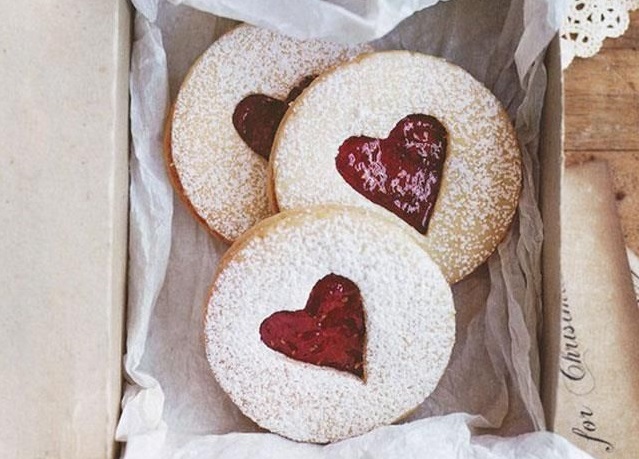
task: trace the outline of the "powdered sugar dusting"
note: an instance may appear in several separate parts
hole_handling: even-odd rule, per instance
[[[284,100],[291,89],[307,76],[319,74],[336,63],[350,59],[368,48],[364,46],[348,48],[341,45],[314,40],[302,41],[289,38],[268,30],[242,25],[223,36],[208,49],[193,67],[182,87],[176,101],[171,130],[172,160],[184,193],[196,212],[212,230],[228,240],[234,240],[255,223],[269,215],[266,181],[267,162],[247,146],[236,131],[232,123],[232,115],[238,103],[249,94],[261,93]]]
[[[452,284],[470,273],[492,253],[507,231],[514,215],[521,185],[521,159],[513,129],[505,112],[497,100],[488,90],[465,71],[438,58],[404,51],[393,51],[365,55],[318,78],[293,105],[278,132],[273,148],[271,160],[277,204],[283,210],[328,203],[337,203],[367,207],[390,214],[352,189],[339,174],[335,167],[335,159],[340,145],[349,137],[361,135],[385,138],[399,120],[412,113],[420,113],[436,117],[448,131],[448,150],[439,195],[425,237],[415,233]]]
[[[355,208],[322,207],[311,210],[281,214],[266,221],[230,249],[231,258],[224,260],[213,287],[213,293],[208,305],[205,327],[207,354],[217,380],[244,413],[269,430],[299,441],[327,442],[360,434],[380,425],[391,423],[422,402],[434,389],[447,365],[454,341],[455,331],[454,309],[450,289],[439,269],[409,233],[378,213]],[[331,272],[352,280],[361,291],[366,320],[365,381],[349,373],[293,360],[267,347],[260,339],[259,328],[263,320],[278,310],[303,310],[313,285]]]

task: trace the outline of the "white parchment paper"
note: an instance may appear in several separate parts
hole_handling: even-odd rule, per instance
[[[303,454],[307,457],[412,457],[426,450],[434,457],[456,458],[511,457],[577,458],[588,457],[558,437],[540,432],[505,439],[478,433],[513,436],[545,428],[538,392],[539,366],[536,339],[540,308],[540,255],[542,230],[537,201],[539,123],[546,80],[541,53],[559,26],[562,3],[550,0],[449,0],[421,11],[436,0],[354,2],[310,0],[285,3],[281,0],[191,0],[185,2],[202,10],[263,25],[300,37],[323,37],[348,42],[375,39],[394,29],[373,44],[378,48],[409,49],[442,56],[468,70],[498,96],[515,122],[524,160],[524,185],[518,216],[510,234],[486,264],[453,288],[458,316],[458,336],[450,366],[435,392],[401,425],[385,427],[356,438],[326,446],[299,444],[262,431],[239,412],[213,379],[206,360],[202,340],[203,307],[216,265],[227,246],[212,239],[194,220],[173,193],[166,177],[162,147],[163,126],[169,105],[190,65],[222,33],[235,23],[186,6],[177,6],[162,0],[137,0],[131,78],[132,178],[127,352],[124,364],[128,379],[116,438],[127,442],[122,455],[127,458],[280,457]]]

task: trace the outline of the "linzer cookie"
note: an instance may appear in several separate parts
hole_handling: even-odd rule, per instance
[[[170,176],[177,191],[184,198],[195,215],[216,235],[227,241],[233,241],[254,224],[270,214],[266,189],[267,161],[277,127],[288,106],[316,76],[335,64],[350,59],[368,48],[363,46],[352,48],[316,40],[299,41],[264,29],[242,25],[221,37],[204,53],[192,68],[180,89],[167,131],[166,148]]]
[[[488,257],[504,237],[515,214],[521,186],[521,159],[514,131],[506,113],[494,95],[464,70],[439,58],[403,51],[365,54],[318,77],[294,103],[281,124],[274,141],[270,163],[271,188],[269,193],[274,209],[288,210],[329,203],[359,206],[394,215],[398,221],[408,226],[441,269],[449,282],[454,283],[470,273]]]
[[[205,329],[207,355],[214,374],[221,386],[244,413],[264,428],[295,440],[324,443],[354,436],[399,419],[420,404],[435,388],[448,364],[455,337],[455,315],[450,287],[438,267],[410,233],[387,217],[366,209],[337,206],[321,206],[313,209],[280,213],[260,223],[236,241],[221,261],[208,304]]]

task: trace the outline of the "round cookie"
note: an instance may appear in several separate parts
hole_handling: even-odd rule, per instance
[[[229,242],[234,240],[254,224],[270,214],[266,189],[267,160],[273,136],[288,105],[312,78],[337,63],[350,59],[368,48],[364,46],[349,48],[342,45],[315,40],[296,40],[268,30],[242,24],[219,38],[194,64],[182,85],[168,122],[165,145],[169,174],[176,189],[199,220],[214,234]]]
[[[379,213],[341,206],[320,206],[313,209],[280,213],[258,224],[235,243],[222,260],[214,281],[206,315],[205,335],[207,356],[216,379],[242,411],[262,427],[294,440],[324,443],[358,435],[398,419],[417,406],[434,390],[448,363],[455,337],[455,312],[450,288],[437,266],[409,233]]]
[[[513,128],[505,111],[493,94],[464,70],[439,58],[405,51],[391,51],[363,55],[324,74],[313,82],[295,102],[280,125],[273,146],[270,163],[270,197],[275,208],[286,210],[330,203],[359,206],[378,210],[409,226],[451,283],[460,280],[487,259],[504,237],[515,214],[521,187],[521,157]]]

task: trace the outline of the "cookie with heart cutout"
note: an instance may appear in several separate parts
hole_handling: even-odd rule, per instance
[[[167,124],[165,146],[169,175],[176,190],[199,220],[215,235],[230,243],[254,224],[270,214],[266,188],[267,161],[272,141],[280,121],[290,102],[298,96],[314,77],[337,63],[345,61],[371,48],[365,46],[349,47],[317,40],[296,40],[268,30],[242,24],[219,38],[194,64],[182,85]]]
[[[401,418],[422,402],[435,388],[448,364],[455,338],[455,314],[451,290],[439,269],[410,233],[383,215],[364,209],[341,206],[321,206],[311,209],[279,213],[261,222],[242,236],[224,256],[214,280],[205,318],[205,336],[207,356],[216,379],[243,413],[268,430],[298,441],[324,443],[358,435]]]
[[[395,217],[396,221],[411,229],[451,283],[457,282],[486,260],[505,236],[515,215],[522,181],[521,157],[513,128],[504,109],[493,94],[464,70],[439,58],[405,51],[390,51],[367,54],[339,66],[317,78],[294,103],[282,122],[273,145],[270,163],[270,198],[274,209],[289,210],[330,203],[359,206],[376,210]]]

